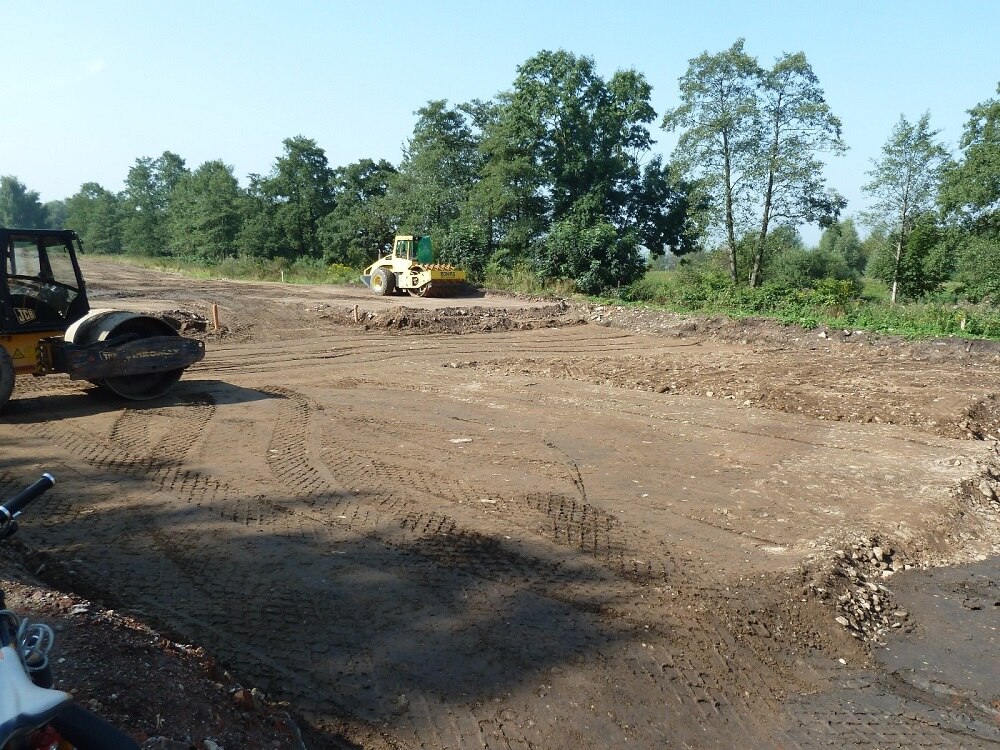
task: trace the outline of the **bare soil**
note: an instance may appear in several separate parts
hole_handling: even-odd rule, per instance
[[[855,331],[805,330],[769,322],[690,319],[664,313],[490,294],[447,300],[373,296],[367,289],[214,281],[210,283],[93,261],[88,267],[92,305],[163,313],[187,334],[205,339],[208,353],[167,397],[148,403],[106,401],[93,387],[61,377],[20,379],[0,429],[0,493],[9,494],[47,469],[59,483],[31,512],[0,563],[11,608],[57,627],[56,671],[64,688],[151,747],[349,748],[870,747],[996,747],[1000,742],[1000,668],[996,664],[1000,535],[1000,352],[991,343],[950,340],[914,343]]]

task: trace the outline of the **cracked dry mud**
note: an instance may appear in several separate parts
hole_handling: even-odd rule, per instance
[[[18,577],[22,602],[92,642],[123,633],[132,646],[105,650],[73,672],[73,651],[63,651],[65,680],[90,676],[81,694],[141,739],[161,734],[201,747],[207,737],[224,747],[295,747],[340,748],[874,747],[996,747],[1000,741],[1000,668],[996,665],[999,566],[998,357],[993,346],[963,341],[909,343],[850,331],[806,331],[758,321],[694,320],[665,313],[488,295],[459,299],[376,298],[364,289],[195,280],[90,261],[92,305],[159,311],[207,342],[207,355],[165,399],[144,404],[104,401],[87,386],[63,378],[21,379],[3,420],[0,488],[5,494],[47,469],[61,480],[21,533],[6,575]],[[88,618],[49,586],[89,597]],[[223,328],[206,325],[215,303]],[[247,700],[251,686],[268,700]]]

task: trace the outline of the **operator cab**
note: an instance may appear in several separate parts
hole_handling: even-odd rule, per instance
[[[414,261],[421,263],[428,264],[433,262],[433,253],[430,236],[406,235],[399,235],[395,237],[394,250],[394,257]]]
[[[0,228],[0,314],[0,332],[65,330],[69,323],[83,317],[89,310],[84,283],[77,260],[80,243],[75,232],[60,230],[24,230]]]
[[[395,241],[395,257],[410,260],[414,259],[414,238],[411,236],[398,236]]]

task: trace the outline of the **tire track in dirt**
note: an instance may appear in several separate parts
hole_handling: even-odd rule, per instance
[[[436,529],[447,537],[444,546],[455,544],[459,526],[453,518],[439,510],[442,505],[461,515],[464,525],[482,526],[482,515],[468,510],[477,506],[491,511],[486,528],[494,528],[498,522],[511,525],[509,537],[517,529],[574,552],[583,552],[618,574],[637,575],[639,571],[626,565],[625,559],[636,546],[629,531],[616,517],[585,501],[585,497],[556,493],[502,494],[489,487],[455,479],[444,462],[440,469],[428,459],[403,453],[392,454],[379,447],[391,435],[377,421],[340,413],[324,433],[322,459],[343,486],[355,494],[366,493],[376,495],[380,510],[389,512],[414,532],[420,529]],[[520,461],[526,473],[545,465],[549,477],[578,488],[582,485],[578,469],[567,464],[556,464],[556,473],[551,472],[552,462],[536,459]],[[288,453],[304,456],[308,449],[298,445]],[[665,564],[661,576],[677,572],[673,565]],[[428,433],[425,427],[425,438],[430,442],[446,438]],[[409,437],[401,432],[400,439]]]
[[[283,508],[277,503],[254,497],[249,503],[232,487],[194,471],[181,469],[175,463],[190,449],[190,440],[170,436],[154,440],[150,424],[123,414],[115,418],[105,441],[79,428],[55,430],[50,422],[31,426],[37,434],[56,441],[99,471],[147,480],[165,494],[185,501],[180,509],[164,499],[161,506],[188,522],[164,525],[155,519],[156,507],[134,511],[132,539],[124,543],[123,557],[129,564],[91,561],[101,570],[124,573],[139,556],[150,556],[145,544],[152,541],[162,560],[153,579],[143,582],[138,575],[123,583],[121,594],[156,616],[217,646],[232,659],[242,660],[296,609],[311,622],[328,620],[333,612],[317,604],[319,596],[307,596],[276,572],[249,585],[231,548],[202,544],[190,538],[188,527],[207,525],[210,518],[285,534],[291,529],[308,536],[308,526],[335,526],[344,519],[367,536],[454,575],[528,583],[532,589],[562,606],[578,607],[580,592],[566,589],[587,586],[586,568],[555,570],[538,558],[527,558],[488,535],[465,527],[440,512],[414,512],[412,496],[395,498],[386,492],[375,515],[363,515],[359,504],[345,519],[325,518],[325,511],[340,506],[339,488],[325,479],[323,467],[312,469],[303,457],[309,455],[311,410],[308,401],[285,389],[268,390],[283,397],[283,412],[275,431],[275,447],[289,463],[271,457],[279,485],[293,488],[294,495],[305,501],[305,509]],[[724,694],[721,686],[707,687],[705,667],[694,662],[678,662],[666,684],[674,700],[719,703],[712,693]],[[274,675],[281,674],[293,698],[308,706],[314,678],[293,680],[294,673],[309,675],[314,657],[310,651],[302,657],[276,661],[254,656],[260,667],[272,675],[267,684],[275,687]],[[168,420],[199,430],[212,415],[213,406],[205,401],[175,408],[191,413]],[[447,708],[436,699],[427,714],[411,713],[398,719],[418,736]],[[712,650],[700,630],[687,632],[687,649],[699,653]],[[434,502],[439,502],[441,483],[439,478],[424,479],[417,496],[438,489]],[[449,735],[438,728],[439,744],[466,743],[470,737]],[[524,741],[511,722],[501,722],[503,736],[512,741]],[[546,503],[546,513],[565,514],[565,507]],[[371,463],[373,475],[385,475],[386,464]],[[203,571],[213,570],[213,586],[206,588]],[[394,466],[387,483],[398,483],[400,469]],[[597,642],[608,649],[610,634]],[[302,610],[302,602],[311,602],[312,612]],[[386,530],[387,509],[394,527]],[[578,657],[591,653],[589,648],[577,650]],[[457,492],[444,493],[454,502]],[[164,591],[173,592],[168,599],[161,599]],[[240,623],[255,622],[256,630]],[[162,448],[159,461],[150,460]],[[575,550],[579,542],[567,539]],[[163,415],[150,410],[149,417]]]
[[[215,411],[209,399],[194,399],[189,409],[183,406],[170,410],[172,424],[187,427],[154,442],[148,438],[148,425],[121,414],[115,419],[107,439],[58,420],[61,414],[53,414],[53,421],[23,424],[30,432],[77,457],[100,474],[145,481],[153,487],[154,502],[132,507],[127,517],[103,523],[97,516],[88,520],[88,532],[98,538],[108,536],[108,527],[127,529],[125,534],[114,533],[115,544],[97,545],[108,552],[86,562],[95,569],[94,581],[115,581],[114,591],[94,582],[89,584],[103,596],[131,604],[137,613],[144,613],[202,642],[209,643],[233,663],[264,663],[271,672],[269,683],[277,688],[279,675],[298,688],[289,692],[300,697],[311,694],[308,660],[293,666],[267,657],[267,645],[304,599],[283,581],[285,574],[277,568],[279,580],[266,576],[247,578],[242,571],[247,561],[222,544],[204,544],[200,535],[192,538],[192,528],[225,527],[229,524],[275,533],[287,531],[290,510],[262,497],[248,498],[225,483],[177,464],[190,448],[190,430],[200,429]],[[61,515],[77,518],[82,510],[62,503],[54,508],[48,525],[57,526]],[[310,613],[310,623],[330,617],[330,611]],[[70,531],[67,540],[79,536],[79,531]],[[131,444],[140,450],[134,452],[123,446]],[[213,571],[211,579],[205,579],[205,571]]]
[[[733,639],[724,626],[709,623],[704,615],[693,615],[687,623],[674,622],[672,626],[684,636],[671,638],[670,643],[682,642],[686,646],[675,658],[676,648],[666,646],[670,663],[660,664],[659,669],[633,670],[636,679],[651,683],[637,695],[663,694],[663,703],[680,702],[702,723],[725,728],[726,733],[751,734],[758,730],[752,725],[740,725],[739,716],[751,716],[760,711],[759,700],[749,701],[736,712],[731,711],[731,697],[745,694],[778,697],[792,685],[787,676],[771,675],[750,657],[735,658],[731,650],[720,650],[719,644],[733,643]],[[391,464],[369,458],[379,451],[375,439],[369,444],[359,438],[358,421],[330,430],[324,457],[337,456],[339,463],[331,467],[333,475],[342,475],[338,468],[342,463],[348,470],[367,465],[372,468],[343,483],[349,487],[365,487],[383,499],[381,509],[388,505],[399,519],[398,506],[409,507],[423,496],[431,496],[433,505],[443,499],[447,502],[465,502],[481,493],[467,489],[444,491],[441,479],[425,468],[421,471],[409,462]],[[421,514],[403,516],[402,528],[415,533],[420,541],[414,549],[443,567],[458,568],[473,564],[472,574],[478,577],[497,578],[518,575],[521,571],[487,566],[474,558],[484,555],[495,562],[499,553],[496,544],[484,550],[481,542],[459,534],[455,521],[434,511]],[[531,496],[527,504],[548,517],[565,513],[565,502],[572,504],[578,501],[567,497]],[[885,727],[888,736],[921,736],[919,722],[907,728]],[[350,434],[355,453],[336,443],[332,436]],[[513,500],[497,499],[498,510],[507,511],[515,505]],[[785,747],[797,746],[797,742],[791,735],[783,739]],[[674,619],[661,610],[655,619],[669,622]],[[577,548],[576,539],[569,535],[566,546]],[[521,741],[530,741],[531,732],[518,734]],[[491,721],[490,717],[480,717],[480,725],[485,726]],[[707,670],[703,659],[716,666]],[[500,726],[512,727],[510,722],[500,722]],[[718,675],[728,675],[729,679],[719,680]],[[559,599],[559,595],[548,592],[549,596]],[[422,718],[433,724],[431,716]],[[552,537],[558,542],[558,532]]]
[[[254,353],[253,361],[248,361],[244,344],[220,344],[213,348],[209,359],[195,366],[190,372],[196,373],[208,370],[213,372],[270,373],[294,363],[297,367],[313,365],[326,366],[332,360],[347,357],[354,363],[369,363],[374,370],[384,369],[388,363],[407,360],[431,351],[444,365],[455,359],[482,358],[509,354],[509,349],[496,342],[496,336],[435,334],[416,335],[375,333],[367,336],[362,331],[339,331],[335,333],[315,333],[301,342],[285,341],[277,348],[264,347]],[[569,336],[560,329],[543,329],[534,332],[537,340],[518,340],[525,352],[576,355],[587,352],[604,352],[610,347],[643,352],[648,350],[631,336],[603,333],[588,335],[582,331]],[[470,336],[476,341],[474,346],[469,343]]]
[[[379,500],[379,510],[391,512],[403,531],[412,532],[416,538],[407,540],[409,548],[448,569],[462,569],[475,576],[498,580],[521,580],[544,595],[575,606],[575,593],[564,590],[567,585],[576,590],[587,586],[589,575],[567,577],[565,570],[546,570],[537,557],[532,559],[528,570],[516,564],[524,561],[510,554],[495,536],[461,528],[454,519],[435,511],[416,512],[405,510],[429,499],[434,507],[443,501],[452,505],[474,501],[482,492],[470,490],[416,462],[393,463],[369,458],[377,453],[377,435],[368,443],[354,420],[348,429],[342,424],[327,430],[323,456],[335,476],[352,475],[342,483],[356,492],[363,488]],[[755,686],[754,695],[777,695],[773,687],[755,676],[761,672],[758,664],[746,657],[736,662],[721,658],[713,643],[734,642],[731,635],[723,635],[718,624],[707,628],[699,617],[697,629],[676,621],[673,627],[685,630],[684,651],[705,654],[716,667],[710,670],[681,653],[657,671],[644,672],[645,679],[658,683],[660,692],[668,694],[672,701],[712,707],[705,720],[725,711],[727,725],[739,724],[738,715],[726,710],[728,691],[711,679],[710,673],[743,674],[742,684]],[[530,509],[554,526],[545,539],[591,556],[620,574],[625,543],[621,540],[621,523],[611,515],[571,497],[551,496],[527,496],[521,501],[489,500],[500,506],[505,520],[522,519],[517,527],[538,534],[522,516]],[[621,599],[634,598],[636,594],[627,584],[619,584]],[[280,454],[307,455],[308,447],[299,445]],[[368,517],[364,520],[379,527],[383,519]],[[337,435],[350,435],[349,441],[335,441]]]

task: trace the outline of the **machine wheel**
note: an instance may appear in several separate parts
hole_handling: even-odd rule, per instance
[[[9,400],[12,394],[15,382],[15,372],[12,360],[6,350],[0,346],[0,410],[1,412]]]
[[[395,285],[395,277],[387,268],[380,268],[374,271],[371,280],[371,287],[372,291],[381,296],[387,296],[393,293]]]
[[[66,337],[74,343],[92,343],[122,336],[128,336],[139,339],[167,335],[179,335],[166,321],[148,316],[109,311],[88,321],[79,329],[71,328]],[[180,380],[184,368],[160,372],[119,376],[90,381],[103,390],[129,400],[149,400],[161,396]]]

